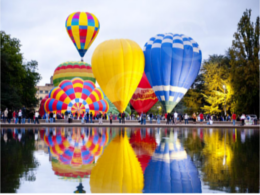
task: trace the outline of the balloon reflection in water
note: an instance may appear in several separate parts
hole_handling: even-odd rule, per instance
[[[131,134],[130,140],[129,141],[133,148],[141,165],[143,172],[144,172],[154,152],[157,145],[154,135],[152,135],[152,131],[151,129],[149,134],[148,129],[137,129],[139,130],[134,130]],[[141,131],[146,135],[143,137],[142,138]]]
[[[104,152],[97,161],[96,165],[93,169],[91,174],[90,181],[91,192],[94,193],[141,193],[143,188],[143,175],[141,167],[132,147],[131,146],[125,131],[122,131],[122,134],[118,135],[109,143]]]
[[[144,184],[144,188],[143,192],[148,193],[201,193],[201,183],[198,172],[195,166],[186,152],[182,147],[178,139],[173,141],[168,136],[162,138],[160,145],[157,147],[155,152],[145,171],[144,176],[145,181]]]
[[[67,131],[67,137],[65,137],[65,129],[60,130],[56,130],[52,131],[51,129],[49,133],[46,128],[46,133],[44,137],[44,141],[49,147],[51,153],[53,157],[57,158],[57,160],[64,164],[67,164],[76,167],[78,167],[84,164],[90,164],[94,162],[96,156],[99,156],[103,152],[103,148],[107,143],[109,136],[108,132],[105,130],[100,131],[96,129],[82,128],[72,128],[72,131]]]

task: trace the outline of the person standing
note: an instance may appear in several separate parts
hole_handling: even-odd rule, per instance
[[[24,105],[22,108],[22,123],[25,124],[26,116],[26,109]]]
[[[99,115],[98,119],[99,117],[99,124],[102,124],[102,115],[100,111]]]
[[[51,111],[49,116],[50,118],[50,123],[53,123],[53,112]]]
[[[109,118],[110,118],[110,124],[112,124],[112,122],[113,116],[111,111]]]
[[[16,114],[15,109],[12,114],[13,118],[13,122],[15,123],[16,119]]]
[[[119,113],[118,116],[119,119],[119,123],[121,123],[121,113]]]
[[[15,124],[19,123],[18,122],[18,110],[16,110],[15,113],[15,119],[16,117]]]
[[[142,126],[143,122],[143,111],[140,116],[140,123]]]
[[[86,123],[89,123],[89,112],[87,112],[85,116],[87,117],[85,117],[86,119]]]
[[[142,116],[143,120],[143,124],[146,125],[146,113],[143,113],[143,118]]]
[[[240,118],[241,122],[241,125],[244,126],[246,117],[245,116],[243,113]]]
[[[184,117],[185,121],[185,124],[188,124],[188,117],[187,112]]]
[[[45,113],[46,122],[47,124],[49,120],[49,116],[48,112]]]
[[[21,108],[18,113],[19,123],[20,125],[21,123],[22,113]]]
[[[197,117],[195,113],[195,111],[192,116],[194,123],[196,123],[196,119]]]
[[[121,115],[122,117],[122,123],[125,124],[125,115],[124,111]]]
[[[31,121],[31,123],[34,123],[34,119],[33,121],[34,115],[35,115],[33,111],[31,111],[29,115],[29,117]],[[29,124],[29,120],[28,118],[28,122]],[[38,116],[38,118],[39,118],[39,117]]]
[[[203,122],[204,117],[202,113],[202,111],[199,116],[200,118],[200,122]]]
[[[160,117],[161,117],[159,113],[158,112],[157,119],[157,124],[160,124]]]
[[[39,112],[37,111],[36,110],[34,117],[35,115],[35,119],[34,124],[37,122],[38,125],[39,123],[39,119],[38,121],[39,116]]]
[[[8,115],[8,120],[7,120],[10,125],[12,118],[12,112],[9,108]]]
[[[178,113],[175,111],[174,113],[174,117],[173,115],[174,119],[173,118],[174,121],[172,122],[177,124]]]
[[[66,122],[68,117],[68,113],[69,112],[65,111],[64,121]],[[46,120],[46,122],[47,122],[47,121]]]
[[[167,113],[165,113],[164,117],[166,121],[167,124]]]
[[[166,124],[170,124],[171,116],[171,114],[169,112],[167,115],[167,120]]]
[[[89,117],[90,115],[90,123],[92,123],[93,116],[91,111]]]
[[[53,113],[53,121],[55,124],[56,114],[56,113]]]
[[[152,125],[153,114],[151,112],[149,116],[150,118],[150,122]]]
[[[7,122],[8,114],[8,108],[6,108],[4,112],[4,117],[3,122],[5,123],[6,120]]]
[[[233,124],[234,126],[236,122],[236,120],[237,118],[235,113],[233,112],[232,116]]]

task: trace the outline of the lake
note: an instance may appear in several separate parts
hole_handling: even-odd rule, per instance
[[[84,192],[89,193],[93,192],[104,193],[126,192],[151,193],[221,193],[244,193],[259,192],[259,130],[253,129],[187,128],[102,128],[74,127],[76,128],[54,127],[56,128],[37,128],[33,129],[17,128],[1,128],[1,192],[16,193],[63,193]]]

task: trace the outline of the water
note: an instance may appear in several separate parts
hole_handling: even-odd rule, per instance
[[[19,129],[1,129],[1,192],[18,193],[72,193],[76,191],[89,193],[94,192],[146,192],[150,193],[155,192],[195,192],[199,193],[228,192],[259,192],[259,131],[251,129],[241,129],[190,128],[61,128]]]

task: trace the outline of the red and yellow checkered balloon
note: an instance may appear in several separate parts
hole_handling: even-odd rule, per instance
[[[79,53],[82,58],[83,58],[88,49],[91,45],[92,43],[95,39],[98,33],[100,28],[100,24],[96,16],[93,14],[86,12],[75,12],[71,14],[70,14],[67,19],[65,25],[67,31],[71,39]]]

